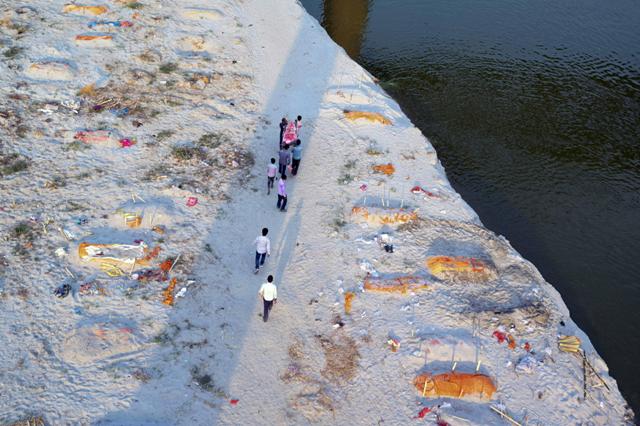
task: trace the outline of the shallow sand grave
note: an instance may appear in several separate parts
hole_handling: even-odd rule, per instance
[[[110,1],[99,19],[131,22],[132,26],[112,28],[116,41],[112,48],[88,49],[75,46],[75,38],[96,17],[62,13],[64,3],[35,2],[33,9],[44,21],[33,21],[11,8],[12,26],[30,25],[13,43],[24,50],[2,65],[1,117],[3,168],[0,188],[6,197],[2,212],[0,358],[9,369],[0,372],[0,423],[41,417],[46,423],[145,424],[405,424],[429,407],[423,421],[432,425],[438,418],[451,424],[496,424],[502,421],[491,405],[527,424],[623,424],[627,413],[615,383],[585,335],[577,328],[556,292],[504,239],[487,230],[449,185],[431,146],[368,75],[329,40],[323,29],[294,2],[220,1],[211,9],[199,4],[149,0],[131,8],[128,1]],[[303,158],[299,175],[289,178],[289,212],[276,212],[274,196],[266,196],[265,165],[276,153],[279,118],[302,115]],[[452,372],[490,376],[497,389],[492,399],[436,398],[418,391],[414,383],[421,373],[445,374]],[[127,245],[140,252],[158,250],[147,263],[125,262],[116,269],[102,269],[98,250],[96,262],[83,262],[77,248],[82,243]],[[425,260],[435,256],[480,258],[497,272],[480,281],[431,274]],[[35,80],[23,74],[51,38],[60,41],[44,53],[75,67],[72,80]],[[588,358],[612,391],[588,378],[588,398],[584,401],[582,359],[558,349],[557,334],[579,335]],[[374,272],[383,277],[418,277],[408,284],[429,283],[426,291],[363,293],[363,282]],[[268,272],[275,275],[280,299],[266,324],[260,319],[256,291]],[[273,253],[259,277],[253,274],[251,243],[263,225],[269,227]],[[385,211],[411,207],[411,219],[391,224],[351,216],[354,205]],[[345,119],[344,110],[380,113],[391,123]],[[394,252],[386,252],[375,239],[383,232],[393,237]],[[59,300],[51,292],[67,283],[71,294]],[[529,368],[516,369],[527,356]]]

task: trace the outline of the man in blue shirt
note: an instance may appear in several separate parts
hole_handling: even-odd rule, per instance
[[[295,145],[292,151],[292,175],[296,175],[298,170],[301,159],[302,148],[301,147],[301,142],[298,138],[295,142]]]

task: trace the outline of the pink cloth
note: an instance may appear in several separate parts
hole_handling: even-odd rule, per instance
[[[285,197],[287,196],[286,191],[286,184],[284,180],[282,179],[280,179],[278,183],[278,195],[285,196]]]
[[[187,200],[186,205],[190,207],[194,206],[198,203],[198,199],[195,197],[189,197]]]

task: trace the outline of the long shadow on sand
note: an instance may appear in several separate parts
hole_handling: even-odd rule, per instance
[[[232,190],[232,200],[215,216],[208,239],[217,260],[211,262],[211,256],[203,255],[196,264],[201,285],[189,291],[171,312],[165,334],[171,337],[172,343],[157,346],[149,356],[149,369],[155,372],[151,381],[141,386],[131,405],[127,409],[111,412],[95,423],[102,424],[216,424],[220,422],[221,406],[232,396],[227,394],[232,379],[240,365],[241,354],[247,350],[255,350],[247,337],[252,322],[261,321],[257,316],[260,311],[257,289],[268,273],[274,273],[280,291],[285,294],[288,286],[279,279],[284,275],[296,244],[302,218],[303,188],[296,188],[295,179],[288,179],[290,204],[288,213],[277,212],[275,196],[266,197],[263,165],[277,153],[277,124],[283,115],[303,114],[305,123],[312,123],[318,115],[323,95],[329,83],[339,50],[331,48],[330,55],[309,45],[305,33],[312,18],[303,14],[299,29],[281,68],[261,115],[272,123],[269,128],[257,132],[252,142],[256,160],[252,179],[241,188]],[[264,225],[271,229],[272,256],[257,278],[253,273],[253,241]],[[239,183],[246,179],[246,171],[239,171],[233,180]],[[282,40],[261,40],[264,45],[279,46]],[[311,132],[303,132],[305,145],[312,140]],[[309,83],[319,89],[308,90]],[[276,308],[273,315],[279,315]]]

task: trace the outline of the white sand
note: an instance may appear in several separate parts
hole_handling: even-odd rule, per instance
[[[587,337],[574,324],[558,293],[504,239],[483,228],[474,211],[452,190],[432,146],[367,74],[330,40],[324,30],[295,1],[144,1],[141,9],[126,8],[127,1],[104,1],[110,11],[97,17],[62,13],[64,1],[36,0],[27,6],[3,5],[2,49],[22,48],[17,55],[0,62],[2,155],[17,153],[31,160],[28,170],[2,176],[3,267],[0,286],[0,423],[41,415],[49,424],[380,424],[435,423],[436,414],[412,420],[423,407],[437,407],[441,419],[452,424],[507,424],[488,407],[498,405],[523,425],[625,424],[625,402]],[[150,263],[153,268],[168,257],[181,256],[170,274],[187,293],[171,307],[162,303],[169,281],[140,283],[127,275],[111,279],[96,266],[77,258],[79,242],[133,244],[135,239],[162,250]],[[265,164],[277,151],[278,121],[302,114],[303,159],[298,177],[289,179],[289,212],[277,212],[275,195],[266,196]],[[418,373],[474,372],[480,360],[480,372],[491,377],[498,389],[492,400],[422,398],[412,383]],[[419,211],[420,224],[393,230],[395,253],[386,253],[371,240],[381,228],[360,223],[350,216],[353,205],[380,206],[382,202]],[[424,261],[432,255],[473,256],[495,265],[498,277],[482,283],[441,280],[429,274]],[[362,291],[366,264],[380,274],[410,274],[426,278],[431,288],[418,294],[381,294]],[[588,398],[583,400],[582,359],[559,351],[556,342],[559,334],[578,335],[590,362],[612,390],[608,392],[591,373],[588,377]],[[88,22],[94,20],[130,20],[134,26],[95,28],[113,35],[112,46],[75,44],[75,35],[89,33]],[[280,298],[268,323],[263,324],[257,290],[267,274],[275,274]],[[253,240],[263,226],[269,227],[273,253],[258,276],[253,274]],[[393,122],[392,126],[344,119],[343,110],[378,112]],[[219,135],[203,139],[202,157],[179,161],[172,154],[172,147],[191,146],[205,134]],[[517,374],[514,367],[526,353],[522,344],[529,342],[539,363],[532,374]],[[129,114],[121,118],[108,111],[91,112],[95,103],[123,96],[117,107],[130,106]],[[72,141],[78,130],[109,130],[87,150]],[[497,328],[513,324],[517,348],[512,351],[491,336]],[[78,90],[88,84],[110,88],[101,99],[78,96]],[[139,229],[125,226],[123,211],[144,216]],[[51,292],[62,283],[72,284],[72,296],[59,300]],[[394,175],[373,174],[373,164],[393,163]],[[351,315],[343,313],[344,291],[355,292]],[[32,236],[16,235],[15,226],[24,220]],[[391,336],[401,342],[398,352],[392,352],[386,342]],[[135,146],[121,149],[118,139],[137,138]],[[416,184],[438,197],[410,194]],[[72,233],[76,240],[67,241],[57,227]],[[187,197],[198,197],[197,206],[186,207]],[[69,255],[60,258],[53,252],[62,246]],[[45,63],[57,64],[44,70],[30,65]],[[155,225],[165,226],[164,235],[150,230]],[[79,286],[94,281],[90,290]]]

